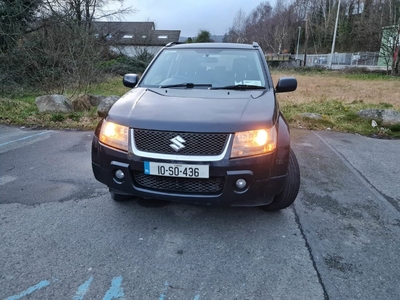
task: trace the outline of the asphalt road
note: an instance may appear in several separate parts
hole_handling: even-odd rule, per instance
[[[145,201],[115,203],[110,199],[107,188],[93,179],[90,162],[91,132],[32,131],[0,125],[0,299],[14,300],[19,299],[151,299],[155,300],[184,299],[393,299],[400,299],[400,165],[399,161],[400,141],[377,140],[350,134],[292,130],[292,145],[300,163],[302,178],[300,193],[293,207],[276,213],[267,213],[255,208],[227,208],[178,204],[173,203],[158,207],[148,207]]]

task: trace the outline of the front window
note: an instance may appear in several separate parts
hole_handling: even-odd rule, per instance
[[[145,87],[155,87],[185,84],[192,84],[196,87],[202,87],[220,88],[229,86],[244,85],[259,87],[266,87],[266,81],[259,53],[256,49],[207,49],[200,48],[196,49],[166,49],[159,55],[150,68],[141,82],[140,86]]]

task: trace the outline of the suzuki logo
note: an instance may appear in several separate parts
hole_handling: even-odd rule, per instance
[[[179,137],[179,135],[169,140],[173,143],[169,145],[172,148],[177,152],[186,147],[182,144],[186,142],[180,135]]]

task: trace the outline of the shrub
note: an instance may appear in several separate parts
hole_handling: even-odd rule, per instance
[[[124,55],[120,55],[117,57],[101,64],[103,71],[110,73],[119,75],[123,75],[129,73],[133,73],[142,74],[146,68],[153,58],[154,56],[153,54],[145,50],[144,50],[133,57],[129,57]]]

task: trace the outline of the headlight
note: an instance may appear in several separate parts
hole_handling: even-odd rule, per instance
[[[101,129],[99,137],[99,140],[103,143],[107,145],[124,151],[128,151],[128,134],[129,128],[112,122],[108,122],[104,120]]]
[[[235,133],[235,135],[231,153],[231,158],[241,157],[248,156],[256,155],[270,152],[276,150],[277,140],[277,132],[275,126],[269,129],[263,129],[241,132]]]

